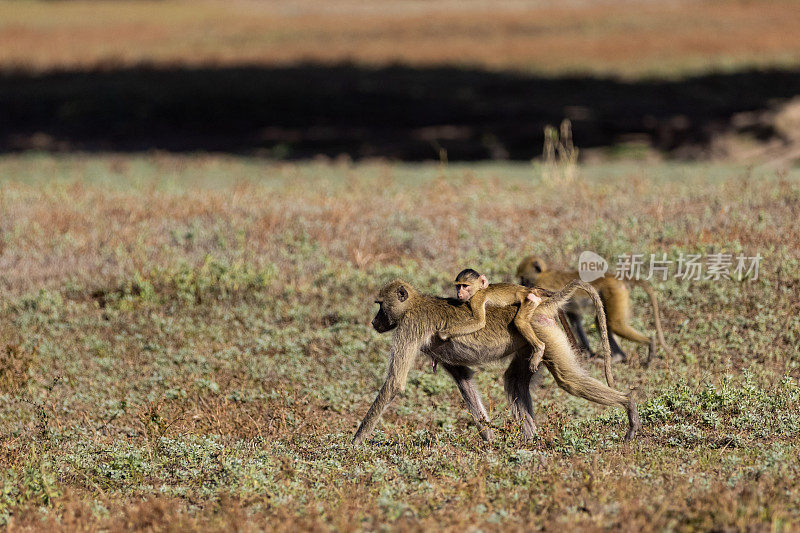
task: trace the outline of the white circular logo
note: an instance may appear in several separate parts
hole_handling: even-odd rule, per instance
[[[600,278],[604,276],[608,269],[608,263],[604,258],[594,252],[589,251],[585,251],[580,254],[578,264],[578,272],[581,280],[588,283]]]

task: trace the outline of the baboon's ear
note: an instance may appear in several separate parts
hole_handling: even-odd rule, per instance
[[[397,292],[398,301],[403,302],[408,298],[408,293],[405,287],[401,285],[401,286],[398,287]]]

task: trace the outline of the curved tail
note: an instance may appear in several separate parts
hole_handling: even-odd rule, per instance
[[[580,289],[584,290],[592,299],[596,308],[604,352],[604,368],[606,380],[609,387],[614,387],[614,381],[611,370],[611,353],[607,323],[604,307],[601,299],[596,289],[590,284],[578,279],[572,280],[558,292],[554,294],[551,300],[556,307],[559,307],[568,301],[574,292]]]
[[[660,318],[660,314],[656,294],[650,283],[645,280],[627,280],[633,285],[639,286],[648,294],[653,310],[655,327],[658,339],[661,346],[668,355],[672,357],[672,351],[667,345],[664,338]]]
[[[595,306],[603,345],[604,357],[604,370],[607,383],[609,387],[614,387],[614,381],[611,370],[611,351],[609,337],[609,333],[607,329],[607,321],[603,304],[599,294],[593,286],[584,282],[580,282],[584,285],[580,286],[591,296]]]

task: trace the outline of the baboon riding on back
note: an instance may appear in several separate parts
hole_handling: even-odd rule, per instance
[[[393,339],[386,380],[354,436],[355,444],[362,443],[374,429],[382,413],[394,397],[405,389],[408,373],[418,352],[428,354],[450,374],[460,391],[485,440],[491,440],[494,434],[487,424],[489,417],[472,378],[474,372],[471,367],[510,357],[510,363],[504,375],[505,390],[514,415],[520,421],[526,439],[534,439],[536,431],[529,387],[534,373],[528,364],[533,348],[515,328],[514,320],[517,310],[514,306],[486,308],[485,327],[473,333],[443,340],[436,333],[471,318],[471,309],[456,300],[421,294],[407,282],[396,280],[382,287],[376,300],[380,307],[371,325],[380,333],[393,331]],[[563,330],[553,322],[553,327],[546,331],[545,350],[542,362],[560,387],[569,393],[603,405],[617,405],[626,410],[629,422],[626,440],[632,440],[641,426],[635,402],[631,395],[616,390],[591,377],[579,364],[575,353]],[[578,289],[581,281],[569,285],[553,295],[549,306],[553,313]]]

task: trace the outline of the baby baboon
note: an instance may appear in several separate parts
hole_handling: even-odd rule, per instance
[[[458,299],[463,302],[468,302],[473,314],[472,318],[464,323],[460,323],[438,333],[440,340],[446,340],[453,336],[459,336],[473,333],[485,326],[486,306],[504,306],[519,305],[514,321],[517,329],[534,348],[530,367],[535,371],[543,358],[545,345],[536,334],[536,329],[532,324],[532,320],[535,316],[540,328],[549,323],[556,327],[554,320],[556,314],[558,314],[573,345],[577,344],[571,334],[571,330],[563,313],[558,305],[540,313],[534,312],[544,297],[555,294],[542,288],[528,288],[521,285],[506,283],[489,284],[487,277],[472,269],[465,269],[458,274],[454,282]],[[613,387],[613,379],[610,369],[610,350],[605,350],[605,371],[608,385]],[[598,313],[603,314],[602,305],[593,288],[589,287],[590,295],[595,301]],[[552,316],[547,312],[552,308]]]
[[[649,363],[655,352],[655,337],[647,337],[629,325],[631,307],[629,293],[626,283],[639,286],[648,294],[653,310],[655,327],[659,342],[666,353],[672,355],[664,339],[660,319],[656,294],[649,282],[642,280],[620,280],[610,274],[590,282],[599,294],[605,308],[608,322],[607,327],[611,332],[634,342],[648,345],[648,355],[645,365]],[[533,256],[528,256],[522,260],[517,270],[517,275],[520,279],[520,283],[527,286],[537,286],[552,290],[558,290],[574,279],[579,279],[578,271],[564,271],[548,270],[543,260]],[[576,294],[564,308],[565,313],[576,332],[578,337],[590,354],[589,342],[581,321],[581,315],[588,311],[589,300],[582,296]],[[612,352],[626,359],[627,355],[620,347],[612,334],[609,338]]]
[[[532,348],[513,325],[517,310],[512,307],[494,307],[487,309],[485,327],[471,334],[451,338],[447,341],[441,341],[435,333],[470,319],[471,309],[456,300],[424,295],[402,280],[396,280],[381,288],[377,300],[379,309],[371,324],[380,333],[394,331],[386,379],[354,436],[354,443],[359,444],[372,432],[385,408],[396,395],[404,390],[410,368],[418,352],[422,352],[441,364],[454,379],[485,440],[491,440],[494,434],[488,424],[488,415],[473,381],[471,367],[510,357],[511,362],[504,376],[504,386],[515,417],[521,421],[524,435],[528,439],[534,438],[536,431],[530,393],[530,382],[534,374],[529,365]],[[627,410],[629,422],[626,440],[632,440],[641,426],[633,396],[608,387],[590,376],[580,365],[565,333],[559,328],[548,328],[545,337],[545,355],[543,361],[559,386],[569,393],[603,405],[617,405]],[[564,299],[564,293],[554,295],[554,303]]]
[[[486,305],[501,307],[515,305],[519,306],[514,321],[516,327],[534,348],[534,359],[541,360],[544,350],[544,345],[536,336],[530,324],[525,318],[530,316],[533,310],[541,301],[540,293],[524,286],[507,283],[499,283],[489,284],[487,277],[470,268],[461,271],[457,276],[454,282],[457,298],[463,302],[467,302],[472,312],[472,318],[462,323],[456,324],[438,333],[439,338],[445,341],[454,336],[466,335],[483,328],[486,322]]]

